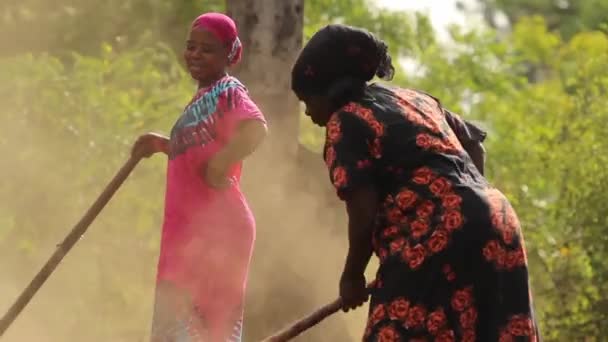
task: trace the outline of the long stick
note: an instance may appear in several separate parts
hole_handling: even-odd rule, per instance
[[[313,312],[307,316],[295,322],[290,326],[261,341],[264,342],[284,342],[289,341],[299,335],[303,332],[313,327],[328,317],[339,311],[342,307],[342,300],[339,298]],[[375,286],[373,281],[367,287],[368,291]]]
[[[57,245],[57,249],[46,263],[40,270],[6,313],[0,321],[0,338],[17,317],[48,278],[65,256],[86,231],[89,226],[109,201],[141,159],[140,157],[131,157],[121,168],[94,203],[66,237],[61,244]]]
[[[263,340],[263,342],[285,342],[290,340],[316,325],[329,316],[339,311],[342,307],[341,299],[338,298],[332,302],[318,309],[309,315],[295,322],[290,326]]]

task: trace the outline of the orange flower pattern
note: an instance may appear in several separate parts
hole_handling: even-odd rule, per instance
[[[380,265],[372,295],[367,325],[363,335],[364,341],[456,341],[460,342],[489,341],[536,341],[536,331],[527,276],[527,259],[520,223],[515,212],[504,195],[490,186],[473,165],[445,116],[445,111],[435,99],[423,93],[407,89],[392,90],[371,86],[374,102],[367,100],[348,104],[332,115],[327,125],[324,155],[330,178],[340,198],[347,200],[351,189],[363,184],[375,184],[380,193],[379,210],[371,243]],[[479,321],[492,316],[492,322]]]
[[[416,144],[423,149],[448,154],[459,154],[462,150],[462,146],[455,134],[449,127],[444,119],[443,109],[437,101],[428,95],[409,89],[400,89],[395,92],[399,99],[397,102],[404,116],[414,125],[426,128],[428,132],[422,132],[416,135]]]
[[[485,261],[492,262],[495,267],[500,270],[512,270],[519,267],[527,267],[527,259],[523,237],[521,235],[521,229],[519,221],[514,210],[504,195],[496,189],[492,188],[487,188],[486,193],[490,208],[490,214],[491,224],[496,235],[494,239],[488,240],[482,250]]]
[[[535,342],[538,340],[538,334],[533,321],[528,315],[522,315],[520,314],[511,316],[506,324],[501,331],[499,337],[499,341],[502,342],[518,341]]]

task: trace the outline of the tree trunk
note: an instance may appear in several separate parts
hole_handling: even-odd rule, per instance
[[[258,152],[246,161],[243,182],[243,187],[256,218],[257,235],[252,267],[250,273],[245,314],[245,341],[257,341],[331,300],[336,294],[341,259],[323,262],[334,249],[318,250],[328,243],[314,241],[330,234],[329,226],[332,222],[318,213],[327,211],[327,173],[320,156],[299,147],[299,102],[291,90],[291,68],[302,46],[304,0],[226,0],[227,12],[237,23],[244,49],[243,59],[233,73],[246,85],[252,98],[264,113],[269,123],[270,136]],[[318,341],[340,341],[347,336],[345,323],[339,317],[307,333],[303,339]]]
[[[283,152],[292,157],[297,150],[299,107],[298,101],[290,90],[291,76],[291,67],[302,45],[303,33],[303,0],[227,0],[227,10],[229,15],[234,18],[239,28],[241,38],[244,48],[244,54],[242,62],[235,68],[235,73],[246,85],[269,121],[272,132],[271,142],[282,145]]]

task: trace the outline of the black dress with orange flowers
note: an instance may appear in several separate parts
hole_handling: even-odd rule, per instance
[[[373,184],[381,195],[372,244],[380,263],[371,299],[369,317],[363,341],[536,341],[540,339],[533,314],[524,242],[517,215],[503,194],[489,184],[476,168],[463,147],[469,141],[483,141],[485,133],[442,108],[436,99],[424,93],[407,89],[392,89],[370,84],[362,101],[349,103],[333,115],[328,123],[324,157],[330,171],[330,178],[341,197],[352,188],[362,184]]]

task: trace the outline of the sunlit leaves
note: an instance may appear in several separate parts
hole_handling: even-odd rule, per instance
[[[602,32],[582,32],[565,41],[548,29],[542,17],[523,18],[514,26],[512,34],[500,37],[491,32],[452,30],[454,41],[450,46],[430,45],[415,51],[412,61],[419,71],[399,74],[395,81],[404,86],[420,88],[438,96],[446,106],[479,123],[488,130],[488,178],[510,197],[522,221],[529,251],[531,275],[539,318],[547,341],[583,340],[608,334],[604,322],[608,314],[608,304],[599,296],[608,289],[608,240],[605,233],[608,185],[607,157],[608,145],[608,108],[605,104],[608,74],[608,37]]]

